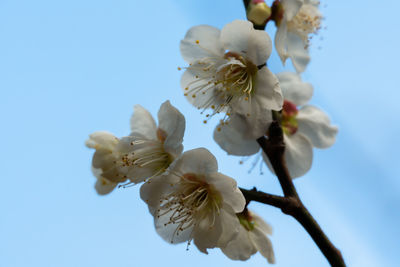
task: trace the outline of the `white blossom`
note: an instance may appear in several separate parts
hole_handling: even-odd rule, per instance
[[[123,167],[125,167],[125,173],[132,183],[139,183],[149,178],[162,174],[177,157],[182,153],[183,147],[182,143],[185,129],[185,119],[183,115],[167,101],[162,104],[158,113],[158,119],[159,123],[158,128],[150,113],[140,105],[134,106],[134,112],[131,118],[131,132],[130,136],[121,138],[119,148],[122,156],[121,158]]]
[[[288,57],[291,58],[293,64],[297,72],[303,72],[310,60],[309,53],[308,54],[309,41],[313,34],[317,33],[321,26],[322,16],[318,8],[319,1],[309,0],[282,0],[277,4],[281,13],[276,20],[276,23],[278,27],[275,37],[275,47],[283,63],[284,63]]]
[[[210,113],[206,114],[207,118],[221,112],[226,114],[224,121],[232,114],[236,113],[251,124],[260,122],[264,125],[269,121],[263,117],[264,110],[281,110],[283,100],[277,78],[268,69],[265,64],[270,55],[272,46],[269,35],[264,31],[254,30],[252,23],[247,21],[236,20],[225,26],[222,30],[206,25],[192,27],[186,34],[180,45],[181,54],[189,64],[181,79],[181,85],[188,100],[196,107],[204,111],[210,108]],[[250,134],[259,137],[263,133],[255,132]],[[250,131],[256,131],[253,126]]]
[[[93,156],[92,163],[92,170],[97,179],[95,186],[96,191],[101,195],[107,194],[111,192],[118,184],[126,181],[127,177],[121,172],[116,163],[120,156],[116,148],[120,140],[116,137],[110,133],[103,131],[99,131],[101,132],[96,132],[90,135],[89,139],[85,142],[87,146],[96,150]]]
[[[318,108],[310,105],[305,105],[312,96],[313,90],[311,84],[302,82],[299,75],[294,73],[286,72],[277,75],[285,99],[281,115],[281,123],[284,134],[285,150],[285,158],[290,175],[294,178],[304,175],[311,167],[313,155],[312,147],[323,148],[329,147],[334,144],[338,128],[330,124],[330,119],[325,113]],[[247,139],[244,135],[229,124],[219,124],[214,131],[214,139],[228,154],[244,156],[252,155],[260,151],[258,143],[253,139]],[[266,155],[263,152],[263,157],[268,166],[272,170],[270,163]],[[297,106],[301,106],[300,110]]]
[[[222,248],[223,253],[233,260],[240,260],[244,261],[250,258],[254,254],[259,251],[262,256],[266,258],[269,263],[275,263],[275,259],[271,241],[267,236],[272,234],[272,229],[270,225],[266,223],[263,219],[253,212],[246,210],[241,213],[237,214],[240,222],[241,226],[239,233],[236,238],[229,242],[227,246]]]
[[[185,120],[182,114],[167,101],[162,104],[158,113],[158,117],[159,123],[158,128],[150,113],[145,109],[139,105],[134,106],[134,113],[131,118],[131,133],[129,136],[118,138],[107,132],[97,132],[91,135],[89,140],[86,143],[87,146],[96,150],[93,157],[92,166],[94,175],[98,178],[95,188],[99,194],[106,194],[110,192],[120,183],[128,181],[135,184],[161,174],[166,170],[176,157],[180,155],[183,149],[182,143],[185,127]]]
[[[245,198],[238,188],[235,180],[229,177],[217,172],[218,168],[216,159],[209,151],[203,148],[199,148],[183,153],[162,176],[155,177],[142,185],[140,193],[141,197],[148,205],[150,211],[154,218],[155,226],[158,233],[163,239],[170,243],[193,242],[202,253],[207,253],[207,248],[223,247],[237,235],[241,226],[235,214],[244,210]]]

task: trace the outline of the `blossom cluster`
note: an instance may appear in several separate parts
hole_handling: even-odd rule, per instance
[[[313,86],[300,78],[310,60],[309,53],[310,37],[320,29],[322,16],[318,9],[318,2],[307,0],[281,0],[268,7],[264,1],[251,1],[247,11],[248,21],[236,20],[219,29],[208,25],[195,26],[189,29],[180,44],[181,55],[188,64],[181,78],[181,87],[187,100],[205,115],[204,123],[215,117],[220,119],[214,131],[213,137],[217,144],[230,155],[249,156],[260,153],[266,165],[273,171],[269,158],[261,151],[256,139],[266,136],[270,125],[273,121],[278,121],[283,131],[286,148],[284,156],[291,178],[303,176],[311,167],[314,147],[327,148],[335,142],[338,127],[332,126],[327,115],[317,107],[307,104],[313,95]],[[272,228],[258,215],[248,209],[246,200],[234,179],[219,172],[216,158],[204,147],[183,152],[183,141],[185,129],[185,116],[167,100],[161,106],[158,113],[158,125],[149,112],[140,105],[136,105],[130,122],[130,135],[119,138],[107,132],[94,132],[85,144],[95,150],[92,161],[92,170],[97,179],[94,187],[100,195],[108,194],[118,186],[141,184],[140,197],[147,204],[154,221],[157,233],[166,241],[172,243],[193,243],[204,254],[211,248],[220,248],[223,253],[233,260],[246,260],[257,251],[271,263],[275,261],[272,244],[268,236],[272,234]],[[275,49],[283,63],[290,59],[296,72],[273,73],[268,67],[267,62],[273,50],[272,40],[266,31],[256,29],[260,25],[265,25],[270,21],[274,21],[277,28],[275,36]]]

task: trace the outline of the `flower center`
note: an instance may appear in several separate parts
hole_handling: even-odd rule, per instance
[[[284,102],[282,110],[282,128],[285,134],[290,136],[296,133],[298,129],[298,122],[296,118],[298,111],[297,107],[292,102],[285,100],[284,101]]]
[[[294,18],[288,22],[287,27],[288,25],[288,30],[296,34],[301,37],[307,44],[310,38],[309,35],[317,33],[321,27],[321,23],[322,17],[317,7],[311,4],[303,4],[302,6]]]
[[[246,208],[242,213],[238,213],[237,216],[241,225],[248,231],[250,231],[254,230],[255,224],[252,217],[247,210]]]
[[[172,225],[177,225],[172,236],[171,243],[173,243],[173,238],[182,232],[195,226],[197,222],[207,216],[211,212],[213,217],[213,221],[210,225],[211,229],[214,225],[216,215],[219,211],[220,203],[218,196],[213,191],[208,184],[200,180],[196,174],[185,174],[180,177],[180,181],[172,185],[176,190],[161,200],[161,204],[157,212],[157,218],[163,216],[167,216],[168,220],[163,226]]]
[[[235,105],[238,101],[250,101],[251,97],[254,92],[254,80],[258,70],[256,65],[239,54],[232,52],[227,52],[223,58],[203,58],[187,68],[194,73],[196,79],[187,85],[185,89],[185,95],[194,98],[202,98],[196,105],[199,109],[205,110],[211,108],[213,111],[205,116],[209,117],[221,112],[226,112],[228,116]]]
[[[150,178],[158,175],[164,172],[168,167],[172,161],[171,156],[164,149],[163,144],[161,140],[154,140],[136,139],[130,143],[131,148],[129,152],[122,154],[121,158],[122,162],[122,167],[147,168],[153,170],[153,174]]]

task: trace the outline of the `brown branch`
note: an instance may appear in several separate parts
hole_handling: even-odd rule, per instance
[[[339,250],[336,248],[325,234],[319,225],[306,208],[301,201],[298,195],[287,168],[284,156],[285,147],[282,129],[277,121],[274,121],[269,128],[268,139],[264,137],[257,139],[257,141],[264,152],[268,157],[278,178],[284,194],[283,200],[279,198],[279,202],[275,201],[273,206],[281,208],[282,212],[295,218],[309,234],[332,266],[342,267],[346,266]],[[269,203],[263,201],[259,201],[268,205]],[[251,200],[258,201],[255,198]],[[266,196],[270,198],[270,194]]]
[[[259,191],[254,187],[253,189],[249,190],[241,188],[240,189],[242,192],[248,204],[250,201],[254,201],[273,206],[278,208],[282,208],[283,206],[287,205],[287,199],[283,197],[270,194]]]

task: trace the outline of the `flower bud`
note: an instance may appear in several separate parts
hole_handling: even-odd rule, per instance
[[[260,26],[265,25],[265,24],[267,20],[271,15],[271,8],[263,1],[265,0],[252,0],[248,8],[247,12],[247,16],[248,20],[254,23],[255,25]]]

